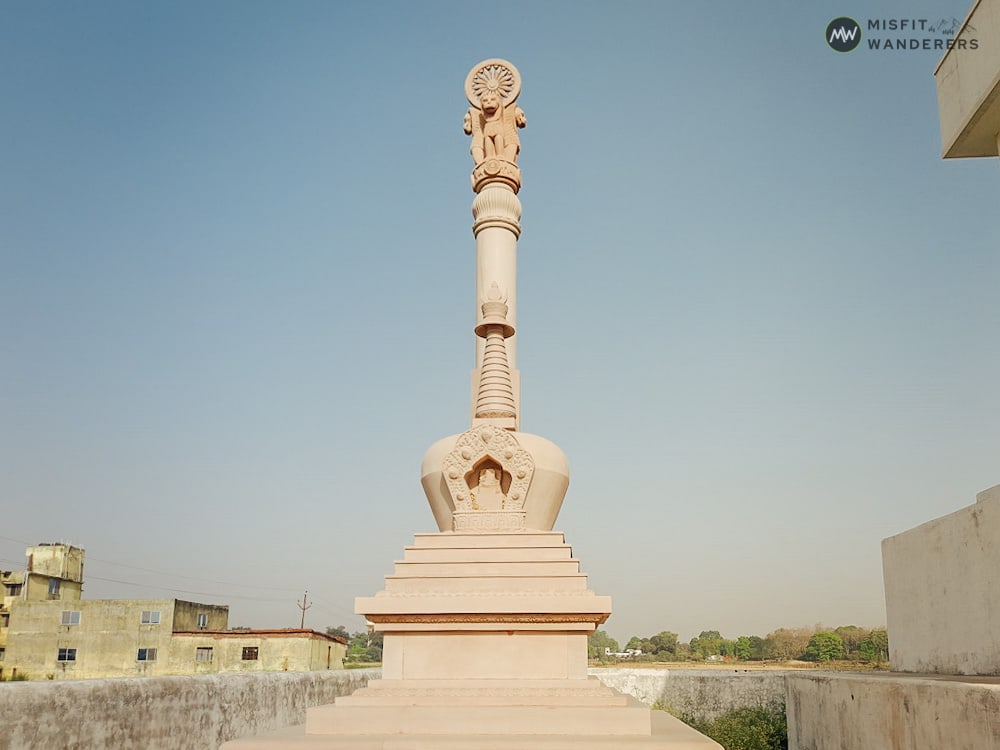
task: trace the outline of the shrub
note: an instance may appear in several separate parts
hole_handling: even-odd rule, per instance
[[[686,723],[719,743],[727,750],[788,750],[787,725],[784,704],[776,704],[769,707],[743,708],[734,709],[723,714],[713,721],[700,721],[688,716],[678,716]]]

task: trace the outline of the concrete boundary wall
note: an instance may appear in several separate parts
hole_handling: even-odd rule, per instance
[[[380,676],[380,669],[321,672],[291,672],[5,683],[0,686],[0,750],[85,750],[104,748],[119,750],[215,750],[224,742],[304,723],[307,707],[332,703],[337,696],[347,695]],[[771,705],[785,699],[785,671],[669,670],[665,669],[590,669],[603,683],[632,695],[648,705],[660,703],[675,712],[709,720],[733,708]]]
[[[303,723],[307,707],[331,703],[337,697],[351,693],[379,675],[380,670],[338,670],[326,671],[154,677],[45,682],[16,682],[0,684],[0,750],[214,750],[225,741]]]
[[[648,705],[658,703],[671,713],[704,721],[713,721],[721,715],[733,709],[782,706],[786,698],[786,670],[706,670],[684,669],[676,670],[629,668],[593,668],[588,671],[610,687],[631,695]]]
[[[789,674],[787,678],[788,694],[787,713],[790,750],[868,750],[885,748],[895,750],[998,750],[1000,744],[1000,680],[987,678],[923,677],[893,673],[877,675],[861,675],[849,673],[813,672]]]

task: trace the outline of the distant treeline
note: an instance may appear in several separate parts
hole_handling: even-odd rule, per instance
[[[676,633],[664,631],[649,637],[632,636],[623,649],[603,630],[598,630],[589,637],[589,655],[591,659],[624,658],[637,661],[689,661],[718,660],[733,661],[800,660],[822,662],[836,660],[850,660],[879,666],[888,662],[888,638],[885,628],[870,629],[847,624],[830,630],[820,626],[792,629],[780,628],[763,637],[746,635],[731,639],[724,638],[717,630],[704,631],[686,643],[680,641]]]

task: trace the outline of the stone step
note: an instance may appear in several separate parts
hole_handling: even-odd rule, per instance
[[[576,691],[582,693],[618,694],[617,690],[608,686],[595,676],[589,675],[583,678],[571,679],[567,678],[549,679],[512,678],[468,679],[461,682],[462,689],[519,689]],[[387,679],[380,678],[368,680],[367,688],[394,690],[414,688],[431,690],[456,688],[458,684],[455,679]]]
[[[625,696],[585,694],[559,694],[553,691],[532,692],[528,691],[470,691],[463,693],[452,691],[406,691],[394,693],[382,691],[367,692],[360,690],[351,695],[336,699],[336,706],[450,706],[455,707],[488,705],[493,706],[536,706],[542,703],[549,706],[599,706],[610,707],[626,705]]]
[[[483,705],[356,705],[334,705],[317,707],[307,710],[306,733],[328,735],[413,734],[444,735],[486,734],[577,735],[651,735],[650,710],[630,696],[626,696],[627,705],[621,706],[555,706],[551,705],[515,706]]]
[[[545,547],[565,544],[564,532],[526,531],[524,532],[496,533],[466,533],[456,532],[416,533],[414,546],[422,548],[474,547]]]
[[[486,595],[505,594],[509,595],[546,593],[555,596],[566,594],[576,594],[587,591],[588,581],[586,574],[578,573],[573,575],[562,575],[558,576],[544,575],[514,577],[506,576],[459,576],[424,578],[389,575],[385,576],[385,589],[375,596],[392,595]]]
[[[336,698],[335,705],[373,705],[383,701],[387,705],[448,705],[450,700],[452,705],[589,705],[622,706],[627,704],[625,695],[605,685],[594,677],[583,680],[575,679],[403,679],[373,680],[350,695]]]
[[[529,562],[572,559],[572,548],[568,545],[546,547],[456,547],[442,548],[406,547],[404,551],[404,561],[409,562],[496,562],[519,561]]]
[[[220,750],[723,750],[722,746],[672,716],[661,711],[652,711],[650,716],[651,732],[647,735],[528,735],[511,733],[495,735],[472,733],[468,735],[413,735],[393,734],[371,735],[331,735],[305,734],[305,725],[290,727],[263,735],[232,741],[224,744]]]
[[[555,576],[580,574],[580,560],[571,559],[533,562],[513,561],[479,562],[418,562],[396,561],[394,565],[394,574],[398,577],[423,578],[484,577]]]

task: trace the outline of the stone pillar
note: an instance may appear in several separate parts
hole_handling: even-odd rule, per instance
[[[476,241],[476,327],[482,326],[484,319],[480,301],[487,299],[490,288],[496,284],[505,295],[508,309],[506,321],[516,329],[517,304],[516,283],[517,261],[517,242],[520,232],[521,203],[513,190],[508,184],[495,182],[487,185],[478,193],[472,205],[473,231]],[[515,414],[520,414],[520,383],[516,360],[517,333],[506,341],[506,351],[514,390]],[[485,339],[477,336],[476,351],[476,363],[472,378],[472,416],[475,417],[475,405],[485,350]]]
[[[634,699],[604,686],[587,674],[587,638],[611,613],[610,597],[595,595],[562,533],[552,530],[569,483],[569,468],[560,448],[544,438],[518,431],[519,393],[516,369],[516,253],[521,211],[518,129],[526,124],[524,113],[516,104],[521,79],[515,67],[505,60],[491,59],[474,66],[466,81],[465,132],[472,136],[473,231],[477,250],[477,348],[470,430],[435,442],[424,456],[420,478],[440,532],[418,535],[375,596],[357,598],[354,608],[384,634],[382,679],[331,705],[308,709],[304,735],[231,745],[235,748],[435,748],[492,748],[496,750],[634,749],[721,750],[720,746],[663,712],[654,712]]]
[[[516,194],[521,187],[521,175],[517,162],[520,149],[518,130],[526,125],[525,112],[516,104],[521,88],[520,74],[513,65],[502,59],[489,59],[470,70],[465,83],[465,93],[470,106],[465,115],[463,130],[472,137],[470,151],[475,166],[471,175],[472,189],[477,195],[473,203],[473,231],[476,241],[476,281],[477,328],[485,320],[479,306],[494,283],[505,295],[509,309],[507,323],[517,328],[516,277],[516,256],[520,227],[521,206]],[[515,412],[520,415],[520,383],[517,365],[515,335],[505,344],[513,382]],[[475,420],[476,400],[486,341],[477,337],[475,368],[472,375],[470,416]],[[518,421],[513,428],[519,429]]]

